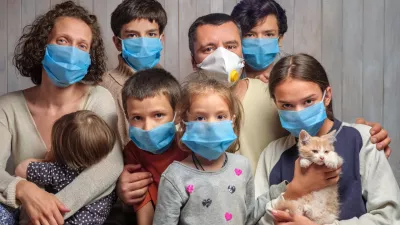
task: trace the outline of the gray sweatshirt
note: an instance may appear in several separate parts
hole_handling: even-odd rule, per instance
[[[251,167],[249,162],[244,156],[227,153],[228,159],[226,165],[217,172],[211,172],[201,171],[187,166],[179,162],[173,162],[161,176],[158,192],[158,197],[153,225],[157,225],[188,224],[192,225],[219,224],[224,224],[228,222],[233,225],[256,224],[266,212],[266,205],[270,198],[267,193],[261,196],[256,199],[254,195],[254,182]]]

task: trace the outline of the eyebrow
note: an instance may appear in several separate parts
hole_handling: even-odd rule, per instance
[[[139,33],[139,32],[135,30],[128,29],[123,32],[125,33]]]
[[[216,44],[212,42],[209,42],[203,45],[201,45],[200,44],[199,49],[201,49],[207,46],[218,46]]]
[[[315,97],[315,94],[312,94],[308,96],[300,100],[303,100],[301,101],[308,99],[312,97]],[[281,101],[277,101],[280,103],[288,103],[290,102],[279,100]]]
[[[239,43],[239,42],[235,40],[231,40],[231,41],[224,42],[223,44],[225,45],[230,44],[234,44],[238,45]]]

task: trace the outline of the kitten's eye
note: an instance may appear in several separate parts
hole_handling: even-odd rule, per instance
[[[330,152],[326,150],[326,151],[323,152],[326,154],[328,154]]]
[[[318,154],[318,150],[312,150],[312,152],[316,154],[317,152]]]

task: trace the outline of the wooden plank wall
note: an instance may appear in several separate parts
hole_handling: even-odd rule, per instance
[[[289,26],[283,44],[283,51],[290,53],[297,52],[306,52],[320,60],[328,72],[333,89],[334,99],[334,111],[337,118],[352,122],[359,116],[382,123],[392,137],[392,148],[394,152],[390,160],[398,181],[400,181],[400,65],[400,0],[354,0],[350,1],[338,0],[277,0],[286,10]],[[198,17],[209,13],[218,12],[230,13],[234,6],[239,0],[158,0],[164,7],[168,14],[168,22],[165,32],[165,40],[161,63],[164,67],[181,80],[192,71],[187,34],[190,24]],[[22,28],[33,21],[36,16],[45,12],[52,6],[64,0],[0,0],[0,94],[22,89],[31,86],[30,80],[20,76],[12,64],[12,60],[15,44],[21,34]],[[74,0],[97,15],[102,27],[108,58],[108,68],[114,68],[117,63],[117,52],[112,41],[112,32],[110,26],[110,14],[122,0]]]

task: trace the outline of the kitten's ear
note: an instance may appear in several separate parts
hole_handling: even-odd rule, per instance
[[[327,134],[322,136],[322,138],[323,138],[327,139],[330,144],[333,144],[336,140],[336,130],[335,130],[331,131],[331,132]]]
[[[301,130],[300,134],[299,135],[299,140],[302,145],[306,145],[309,144],[311,137],[305,130]]]

